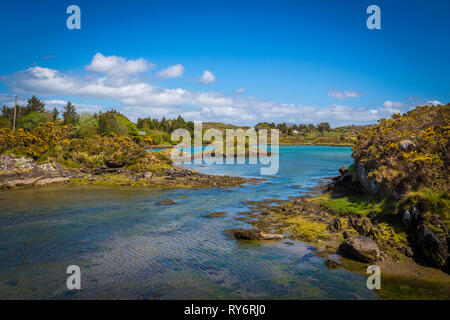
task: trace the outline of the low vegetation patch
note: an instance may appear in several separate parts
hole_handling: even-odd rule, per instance
[[[347,215],[352,214],[361,216],[365,216],[372,212],[376,214],[389,213],[394,213],[395,208],[395,204],[394,200],[383,198],[381,199],[377,197],[366,194],[355,194],[333,199],[324,200],[320,205],[336,214],[341,215]]]
[[[311,242],[319,240],[329,240],[332,238],[330,234],[327,230],[327,223],[316,222],[301,216],[297,216],[284,220],[287,224],[291,225],[290,229],[292,233],[292,237],[295,239],[302,240],[307,242]]]

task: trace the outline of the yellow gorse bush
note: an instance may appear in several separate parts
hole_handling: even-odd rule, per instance
[[[356,162],[366,167],[370,173],[368,177],[378,182],[385,190],[394,195],[398,196],[412,189],[416,189],[422,186],[437,189],[448,189],[450,180],[449,169],[450,162],[449,158],[450,146],[450,104],[438,106],[420,106],[402,115],[396,113],[389,119],[379,120],[378,124],[368,127],[359,134],[353,149],[353,157]],[[415,145],[411,150],[401,150],[398,145],[405,140],[409,140]]]
[[[31,157],[37,160],[56,160],[69,166],[95,168],[100,166],[115,167],[129,167],[144,170],[158,166],[166,166],[171,164],[170,159],[163,155],[159,157],[150,152],[146,151],[144,147],[139,144],[134,142],[130,137],[124,136],[118,136],[113,133],[104,136],[96,135],[85,138],[77,138],[76,129],[73,125],[56,125],[53,123],[44,123],[37,127],[31,132],[25,131],[21,129],[14,131],[8,128],[0,129],[0,153],[10,152],[18,155]]]

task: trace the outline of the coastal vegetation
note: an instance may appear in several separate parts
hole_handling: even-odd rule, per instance
[[[149,117],[145,118],[138,118],[137,123],[137,128],[142,131],[152,140],[152,144],[157,145],[171,145],[175,144],[171,140],[171,133],[177,129],[185,129],[189,131],[192,137],[194,132],[194,124],[191,120],[186,122],[180,115],[178,118],[171,120],[164,117],[160,120],[156,119],[153,119]]]
[[[265,122],[263,123],[258,123],[255,127],[255,129],[278,129],[280,133],[280,145],[325,145],[346,146],[350,146],[354,144],[359,133],[368,126],[358,125],[343,126],[332,128],[327,122],[323,122],[316,125],[312,124],[300,124],[284,123],[278,124]]]
[[[16,106],[16,125],[14,129],[14,108],[3,106],[1,115],[0,142],[0,187],[10,187],[68,181],[77,184],[110,185],[119,186],[125,185],[161,188],[169,188],[235,186],[247,182],[245,178],[233,177],[216,177],[174,167],[168,153],[148,151],[148,146],[154,143],[151,136],[154,132],[140,132],[134,123],[122,114],[114,110],[92,114],[84,113],[78,114],[74,105],[68,101],[60,120],[58,110],[49,111],[45,109],[45,103],[34,96],[28,100],[26,106]],[[163,127],[168,123],[164,121],[143,121],[165,130],[172,130],[174,127]],[[182,126],[186,124],[183,119],[179,118],[177,124]]]
[[[91,115],[86,113],[79,115],[74,105],[68,102],[63,113],[63,118],[59,120],[57,111],[51,112],[45,109],[45,103],[33,96],[24,107],[18,106],[16,111],[17,121],[17,128],[12,130],[12,120],[13,108],[3,107],[1,117],[3,121],[4,127],[0,129],[0,153],[14,154],[20,156],[30,157],[40,162],[49,161],[56,161],[69,168],[86,168],[93,169],[98,167],[123,168],[134,170],[156,171],[171,167],[171,160],[162,154],[150,153],[145,150],[145,145],[153,142],[149,136],[140,136],[135,125],[123,115],[115,111],[110,111]]]

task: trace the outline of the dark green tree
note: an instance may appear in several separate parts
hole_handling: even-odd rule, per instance
[[[36,96],[32,96],[27,102],[27,104],[25,108],[25,114],[23,115],[26,115],[32,112],[44,112],[45,110],[45,103],[37,98]]]
[[[2,110],[1,118],[8,119],[10,122],[12,127],[14,119],[14,106],[10,107],[3,105]],[[17,125],[17,121],[27,114],[26,111],[26,107],[17,105],[19,106],[16,107],[16,123]]]
[[[317,127],[320,133],[321,132],[326,131],[330,131],[330,125],[326,122],[322,122],[317,125]]]
[[[65,125],[70,124],[75,125],[77,124],[79,120],[79,116],[74,105],[69,101],[65,107],[65,111],[63,113],[63,122]]]
[[[52,116],[53,122],[56,122],[57,118],[58,118],[59,112],[55,106],[54,109],[52,111]]]
[[[106,112],[101,113],[97,116],[98,126],[98,130],[99,134],[103,135],[107,135],[113,133],[118,136],[129,136],[129,131],[126,125],[120,118],[119,114],[114,110]]]

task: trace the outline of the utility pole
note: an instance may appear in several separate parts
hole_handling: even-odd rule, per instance
[[[16,116],[17,100],[18,98],[16,94],[15,98],[14,113],[13,127],[13,131],[15,131]]]

